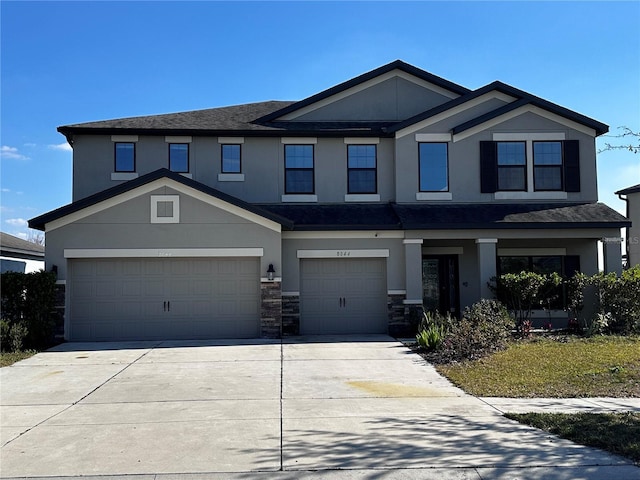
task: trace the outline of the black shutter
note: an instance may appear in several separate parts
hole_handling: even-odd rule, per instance
[[[497,168],[496,147],[496,143],[492,141],[480,141],[480,166],[481,188],[481,193],[493,193],[497,191]]]
[[[580,192],[580,169],[579,146],[578,140],[567,140],[563,142],[564,154],[564,176],[565,192]]]

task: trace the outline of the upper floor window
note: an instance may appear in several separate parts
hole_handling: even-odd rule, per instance
[[[174,172],[183,173],[189,173],[189,143],[169,143],[169,169]]]
[[[131,142],[117,142],[114,144],[115,152],[115,172],[135,172],[135,143]]]
[[[533,141],[533,148],[534,176],[534,189],[537,191],[559,191],[563,189],[563,165],[562,142],[558,141],[549,142],[539,141]]]
[[[285,145],[285,194],[314,194],[314,152],[313,145]]]
[[[348,167],[348,194],[361,194],[376,193],[377,189],[376,149],[376,145],[347,145]]]
[[[241,144],[222,144],[221,147],[221,163],[222,161],[221,170],[222,173],[241,173]]]
[[[497,165],[498,175],[497,182],[498,190],[505,191],[527,191],[527,185],[526,142],[497,142]]]
[[[419,188],[421,192],[446,192],[449,190],[448,177],[448,147],[447,143],[419,143]]]

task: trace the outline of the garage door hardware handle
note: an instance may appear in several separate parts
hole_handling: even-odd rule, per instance
[[[167,310],[170,311],[170,301],[168,301],[167,304]]]
[[[167,304],[166,306],[167,302],[165,300],[163,303],[163,311],[167,312],[166,311],[166,308]]]
[[[339,297],[339,305],[342,309],[342,307],[346,307],[346,298],[344,297]]]

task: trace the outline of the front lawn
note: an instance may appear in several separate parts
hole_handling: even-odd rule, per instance
[[[0,367],[4,367],[12,365],[12,364],[30,357],[36,354],[37,352],[33,350],[28,351],[10,352],[4,352],[0,353]]]
[[[475,361],[437,365],[438,371],[464,390],[476,396],[523,398],[545,397],[556,398],[583,397],[640,397],[640,337],[603,336],[588,338],[564,337],[542,337],[527,341],[515,342],[506,350]]]
[[[606,450],[612,453],[627,457],[640,465],[640,413],[622,413],[600,414],[584,413],[572,414],[528,413],[526,414],[506,414],[505,416],[531,426],[547,431],[574,442]]]

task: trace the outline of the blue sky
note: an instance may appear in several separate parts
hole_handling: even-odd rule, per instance
[[[608,124],[614,135],[620,125],[640,130],[640,2],[156,2],[1,2],[1,71],[0,230],[16,235],[27,236],[26,220],[71,202],[72,154],[57,126],[95,120],[190,110],[274,99],[296,101],[396,59],[400,59],[473,90],[497,79]],[[600,200],[622,212],[625,206],[612,192],[640,182],[640,156],[622,150],[598,154]],[[615,139],[599,138],[600,146]]]

